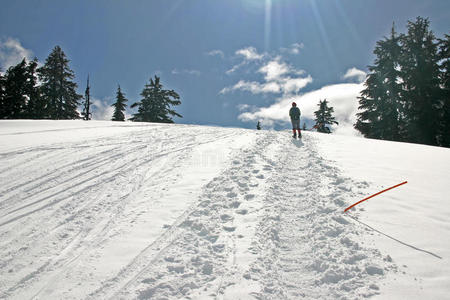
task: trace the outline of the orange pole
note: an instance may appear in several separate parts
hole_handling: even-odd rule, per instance
[[[379,192],[364,199],[359,201],[348,207],[343,211],[346,212],[350,209],[362,202],[367,200],[380,194],[387,191],[400,186],[407,183],[407,181],[401,183],[386,189]]]

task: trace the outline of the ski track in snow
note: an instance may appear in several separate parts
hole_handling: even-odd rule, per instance
[[[2,275],[0,286],[0,298],[23,299],[31,298],[100,299],[193,299],[204,298],[227,299],[249,298],[262,299],[348,299],[368,297],[378,294],[377,281],[388,272],[396,272],[396,266],[377,250],[360,243],[366,230],[358,227],[342,214],[349,198],[354,197],[365,184],[341,176],[338,169],[317,154],[314,136],[305,133],[303,141],[293,140],[283,133],[246,131],[179,126],[175,135],[171,126],[140,128],[130,133],[67,144],[30,148],[0,153],[0,255],[0,268]],[[119,270],[98,274],[99,262],[107,262],[105,254],[113,242],[141,225],[151,225],[152,220],[143,220],[151,211],[163,205],[164,197],[182,176],[176,171],[183,168],[197,146],[231,138],[240,134],[248,134],[248,144],[233,152],[219,175],[203,185],[198,196],[159,230],[159,236],[148,242],[132,257],[110,270]]]

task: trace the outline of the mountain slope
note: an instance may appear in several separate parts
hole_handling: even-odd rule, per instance
[[[306,132],[302,141],[292,140],[287,132],[260,131],[196,126],[101,122],[56,121],[1,121],[0,134],[8,142],[0,146],[1,177],[0,196],[0,297],[13,299],[36,298],[94,299],[105,298],[196,298],[248,298],[281,299],[311,298],[324,299],[398,296],[406,294],[387,281],[398,278],[397,287],[412,284],[414,276],[421,275],[418,295],[439,296],[449,291],[438,280],[449,280],[441,271],[448,271],[448,243],[417,245],[445,258],[437,264],[438,258],[392,241],[360,223],[374,220],[379,229],[392,233],[396,226],[386,226],[386,211],[377,206],[375,198],[347,215],[343,213],[344,208],[404,174],[406,166],[390,171],[392,178],[384,178],[384,168],[372,161],[381,153],[358,157],[356,149],[397,149],[405,144],[336,137]],[[417,153],[424,151],[445,160],[442,166],[421,165],[423,171],[443,172],[450,155],[447,149],[409,145]],[[412,275],[403,265],[403,261],[411,262],[418,257],[429,260],[434,271],[428,276],[419,265]],[[395,215],[401,224],[402,198],[394,198]],[[443,228],[437,232],[445,235],[449,230],[449,220],[438,219]],[[359,164],[378,174],[369,178],[359,168]],[[439,189],[432,194],[434,200],[444,193],[437,178]],[[372,220],[364,214],[372,207],[375,212]],[[448,212],[448,205],[438,213],[439,219]],[[399,156],[385,158],[392,163]],[[426,213],[437,212],[436,208],[429,208]],[[414,207],[407,207],[406,212],[414,211]],[[392,192],[389,197],[403,195]]]

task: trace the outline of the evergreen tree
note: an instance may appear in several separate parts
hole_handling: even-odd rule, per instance
[[[24,117],[27,103],[27,93],[26,89],[27,85],[27,63],[25,57],[20,63],[15,66],[11,66],[6,72],[4,80],[4,91],[1,104],[0,118],[16,119]]]
[[[258,129],[256,130],[261,130],[261,125],[259,120],[256,127]]]
[[[441,66],[441,76],[442,98],[443,104],[442,115],[440,125],[440,129],[439,144],[445,147],[450,147],[450,36],[445,34],[445,39],[440,39],[439,53],[439,57],[442,61]]]
[[[173,123],[172,116],[183,117],[174,111],[171,107],[172,106],[181,104],[179,95],[173,90],[164,90],[159,77],[155,76],[155,79],[150,79],[150,83],[146,84],[141,94],[142,98],[140,102],[137,102],[131,105],[131,108],[138,106],[138,112],[131,117],[131,121],[146,122]]]
[[[112,121],[125,121],[125,117],[124,113],[125,109],[127,100],[121,90],[120,85],[118,85],[118,87],[116,97],[116,102],[112,105],[114,108],[114,113],[112,119]]]
[[[91,120],[92,114],[90,109],[90,105],[92,104],[90,101],[90,89],[89,80],[89,76],[88,76],[86,89],[85,92],[85,96],[84,98],[85,100],[83,104],[83,110],[82,115],[84,120]]]
[[[38,80],[37,70],[38,62],[36,58],[34,60],[28,63],[26,71],[27,76],[27,80],[24,92],[28,99],[26,107],[26,117],[34,119],[40,119],[45,117],[45,109],[46,104],[40,95],[40,88],[37,84]]]
[[[20,63],[15,66],[10,67],[7,71],[4,78],[1,79],[0,114],[0,118],[36,118],[36,112],[39,107],[39,88],[37,85],[37,77],[36,73],[37,65],[37,58],[28,63],[25,58]]]
[[[334,111],[333,107],[328,107],[328,103],[326,99],[322,101],[320,100],[318,105],[320,109],[314,112],[316,125],[315,126],[319,132],[323,132],[330,133],[330,129],[326,125],[338,124],[338,123],[332,115]]]
[[[0,118],[3,118],[3,107],[4,103],[5,87],[5,79],[2,73],[1,67],[0,69]]]
[[[408,32],[402,38],[401,76],[403,81],[403,93],[402,97],[404,100],[406,120],[406,133],[408,141],[432,145],[438,145],[439,141],[440,126],[443,104],[440,85],[440,71],[438,49],[438,44],[432,31],[429,30],[429,20],[419,17],[413,22],[409,21],[407,26]]]
[[[77,84],[72,81],[74,78],[74,72],[69,67],[69,60],[67,59],[65,54],[59,46],[56,46],[46,60],[44,66],[38,69],[40,80],[43,82],[41,92],[43,97],[47,104],[47,116],[53,119],[74,119],[79,118],[77,107],[82,96],[76,93]]]
[[[401,99],[400,69],[399,62],[401,53],[400,38],[396,33],[393,25],[390,37],[377,42],[374,52],[376,57],[374,66],[369,66],[369,74],[364,85],[366,87],[358,98],[361,112],[357,114],[357,121],[354,127],[362,133],[365,137],[392,140],[400,140],[404,126],[401,111],[402,106]]]

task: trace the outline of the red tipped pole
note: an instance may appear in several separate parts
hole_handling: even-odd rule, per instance
[[[405,184],[408,182],[406,181],[401,183],[386,189],[379,192],[364,199],[359,201],[348,207],[343,211],[346,212],[348,212],[347,211],[360,203],[365,201],[369,199],[387,191],[395,188]]]

